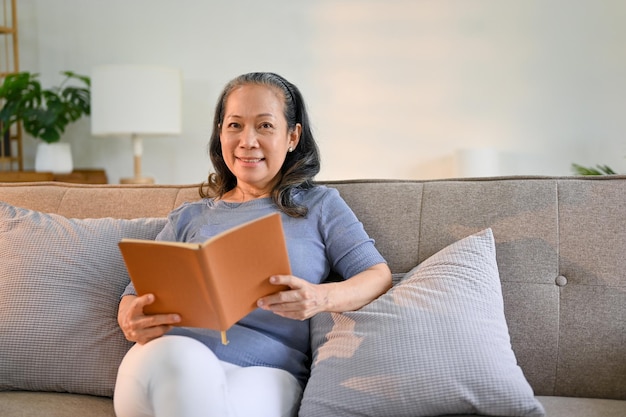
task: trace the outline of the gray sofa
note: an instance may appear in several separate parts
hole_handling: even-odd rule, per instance
[[[356,213],[388,261],[398,286],[405,273],[441,250],[473,234],[490,228],[495,238],[496,255],[510,343],[519,367],[547,416],[626,416],[626,176],[598,177],[514,177],[420,181],[380,180],[359,180],[328,182],[329,186],[336,187]],[[44,312],[37,305],[56,302],[48,296],[62,286],[55,300],[77,289],[58,275],[42,295],[34,283],[23,287],[15,283],[16,268],[8,271],[0,263],[0,415],[4,417],[23,416],[114,416],[110,395],[119,359],[128,346],[115,328],[116,294],[122,284],[94,297],[104,301],[95,318],[79,326],[66,322],[97,314],[83,309],[76,297]],[[38,228],[26,243],[11,234],[15,219],[0,218],[0,253],[0,262],[19,266],[13,248],[28,243],[22,254],[32,262],[53,262],[44,257],[61,246],[52,239],[59,234],[70,240],[79,235],[92,240],[82,246],[111,244],[96,233],[115,239],[118,228],[129,230],[150,229],[150,237],[162,224],[162,217],[183,202],[197,199],[197,185],[84,185],[57,183],[0,183],[0,201],[39,213],[12,210],[14,218],[29,216],[28,222]],[[86,254],[62,247],[56,255],[63,268],[74,268]],[[54,339],[57,325],[69,330],[57,344],[64,344],[57,353],[49,341]],[[28,323],[19,315],[31,310],[36,320]],[[79,303],[67,316],[63,311],[66,304]],[[47,243],[35,244],[36,236],[45,236]],[[55,213],[63,217],[41,217],[40,213]],[[35,270],[23,279],[39,279]],[[141,219],[122,224],[115,219]],[[348,373],[357,368],[347,367],[339,372]],[[49,231],[48,223],[53,222],[57,230]],[[364,317],[352,315],[357,324]],[[474,359],[470,356],[464,359],[470,365]],[[54,324],[63,316],[63,324]],[[402,353],[411,358],[411,350]]]

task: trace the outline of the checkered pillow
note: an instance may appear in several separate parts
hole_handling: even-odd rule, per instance
[[[117,325],[116,315],[119,298],[129,280],[117,243],[123,237],[153,239],[165,224],[165,219],[146,219],[124,220],[108,218],[79,220],[23,209],[0,202],[0,390],[56,391],[111,396],[119,363],[130,346]]]
[[[503,309],[503,303],[492,232],[488,229],[453,244],[434,255],[406,274],[406,278],[378,299],[356,312],[318,314],[312,320],[313,365],[311,377],[305,390],[299,417],[360,417],[390,415],[411,417],[453,414],[482,414],[504,416],[543,416],[544,412],[517,363],[511,346]]]

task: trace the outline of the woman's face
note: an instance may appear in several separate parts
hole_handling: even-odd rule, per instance
[[[220,140],[224,162],[237,179],[237,186],[258,193],[268,193],[277,182],[279,173],[290,147],[296,148],[302,127],[298,124],[290,133],[284,114],[284,101],[281,93],[276,89],[263,85],[250,84],[235,88],[226,99],[224,117],[220,130]]]

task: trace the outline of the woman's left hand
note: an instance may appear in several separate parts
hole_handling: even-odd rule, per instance
[[[277,285],[285,285],[290,288],[262,298],[258,300],[257,305],[261,308],[271,311],[281,316],[298,320],[305,320],[322,311],[336,312],[353,311],[358,309],[372,301],[391,287],[391,272],[386,264],[382,263],[375,265],[344,281],[318,284],[313,284],[303,279],[290,275],[278,275],[270,277],[270,283]]]
[[[258,300],[257,304],[260,308],[271,311],[283,317],[299,320],[305,320],[322,311],[328,310],[328,290],[331,288],[326,284],[315,285],[305,280],[291,275],[278,275],[270,277],[270,283],[277,285],[285,285],[291,288],[262,298]]]

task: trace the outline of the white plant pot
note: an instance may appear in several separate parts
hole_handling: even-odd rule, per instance
[[[73,169],[73,164],[70,144],[57,142],[53,143],[47,143],[43,142],[38,144],[35,160],[35,171],[40,172],[51,172],[61,174],[71,173]]]

